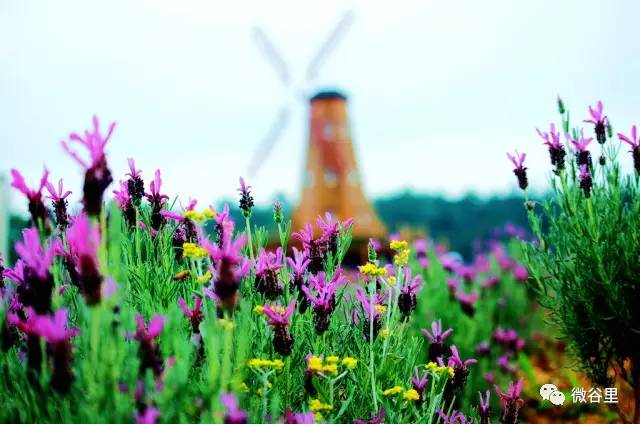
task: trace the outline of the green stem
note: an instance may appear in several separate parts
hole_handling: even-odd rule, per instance
[[[249,248],[250,257],[253,261],[254,255],[252,238],[251,227],[250,218],[249,216],[245,216],[245,231],[246,231]]]
[[[378,411],[376,390],[375,371],[374,351],[373,348],[374,340],[373,335],[374,331],[374,302],[376,277],[372,277],[369,286],[370,295],[369,320],[369,333],[370,355],[370,365],[369,363],[371,378],[371,387],[373,399],[374,406],[374,410]]]

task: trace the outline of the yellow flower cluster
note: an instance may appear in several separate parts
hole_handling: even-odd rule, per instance
[[[408,244],[406,241],[392,240],[389,247],[397,252],[393,259],[395,265],[400,266],[404,266],[408,264],[410,251],[408,248]]]
[[[282,369],[284,365],[283,361],[279,359],[272,360],[256,358],[252,358],[247,363],[248,368],[263,368]]]
[[[201,222],[207,219],[211,219],[215,218],[216,214],[211,208],[206,208],[202,213],[194,210],[189,210],[184,212],[183,217],[197,222]]]
[[[386,397],[394,396],[404,391],[403,387],[397,385],[395,386],[390,388],[383,391],[383,395]]]
[[[434,362],[430,362],[424,367],[428,370],[438,374],[447,373],[451,379],[452,378],[454,377],[455,373],[454,369],[452,367],[444,366],[440,366],[438,365]]]
[[[328,412],[333,410],[333,406],[331,404],[327,404],[322,402],[318,399],[312,399],[309,403],[309,407],[311,411],[315,413]]]
[[[395,285],[396,281],[396,277],[394,276],[390,276],[387,280],[388,284],[391,285]]]
[[[308,365],[308,370],[315,372],[336,375],[338,372],[338,364],[339,364],[349,369],[353,369],[357,366],[358,360],[355,358],[346,356],[341,361],[339,356],[334,355],[328,356],[324,359],[318,356],[314,355],[308,359],[307,367]]]
[[[197,283],[202,284],[204,284],[211,280],[212,276],[212,274],[210,271],[206,271],[206,273],[201,276],[197,277]]]
[[[387,308],[386,307],[385,305],[381,305],[379,304],[374,306],[375,309],[378,313],[383,314],[385,313]]]
[[[372,277],[382,277],[386,276],[387,272],[385,268],[376,266],[375,264],[371,263],[367,263],[367,264],[360,266],[359,267],[359,271],[363,274]]]
[[[183,257],[188,258],[204,258],[208,256],[207,250],[201,247],[194,243],[187,242],[183,244]]]
[[[264,307],[261,305],[256,305],[253,310],[254,312],[258,314],[262,314],[264,310]]]
[[[405,241],[396,240],[392,240],[390,243],[390,247],[392,250],[399,251],[404,250],[408,248],[408,243]]]
[[[233,321],[222,318],[218,320],[219,325],[226,330],[230,330],[234,328],[235,325]]]
[[[415,401],[419,400],[420,397],[418,393],[415,389],[411,389],[406,391],[403,393],[403,399],[409,401]]]
[[[258,396],[262,397],[264,393],[262,392],[264,392],[262,387],[261,387],[257,389],[256,392],[258,395]],[[267,391],[271,391],[270,390],[273,386],[271,382],[267,381],[266,383]]]

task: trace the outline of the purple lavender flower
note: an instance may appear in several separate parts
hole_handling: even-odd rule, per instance
[[[89,162],[84,160],[74,151],[70,149],[68,143],[63,140],[62,145],[69,155],[79,163],[85,170],[85,176],[83,188],[83,202],[86,213],[92,216],[98,216],[102,208],[103,194],[106,189],[112,182],[112,176],[107,164],[106,157],[104,149],[111,136],[116,125],[115,121],[110,124],[106,137],[100,133],[98,116],[93,115],[93,131],[86,130],[83,137],[74,132],[69,136],[71,142],[76,142],[86,147],[89,153]]]
[[[303,285],[301,289],[313,305],[315,329],[318,334],[322,334],[328,329],[330,321],[331,315],[335,307],[335,293],[338,286],[346,283],[346,278],[340,269],[337,269],[331,281],[327,281],[324,272],[320,272],[316,275],[309,275],[309,287]]]
[[[414,247],[416,252],[416,256],[419,263],[424,269],[428,268],[429,264],[429,260],[427,254],[428,247],[428,243],[426,239],[419,239],[414,242]]]
[[[422,283],[422,275],[416,275],[412,280],[411,271],[407,266],[404,271],[405,274],[402,288],[398,297],[398,308],[405,318],[410,316],[411,312],[416,309],[417,303],[416,295],[424,286]]]
[[[442,356],[445,351],[445,339],[451,335],[454,331],[451,327],[443,332],[442,329],[442,320],[432,321],[431,327],[432,331],[430,332],[426,329],[421,330],[424,336],[428,338],[430,342],[428,356],[429,361],[436,361],[438,357]]]
[[[161,194],[161,188],[162,182],[160,170],[158,168],[155,172],[153,181],[150,182],[150,192],[145,194],[151,206],[151,226],[153,230],[158,231],[165,223],[165,218],[161,213],[169,197],[167,195]]]
[[[290,286],[290,290],[293,295],[295,289],[297,292],[297,297],[300,313],[304,313],[310,305],[310,301],[304,294],[302,291],[302,287],[304,284],[304,277],[310,262],[304,251],[299,251],[296,247],[292,247],[294,255],[293,258],[287,257],[286,260],[292,272],[289,279],[293,282]]]
[[[232,223],[228,230],[222,232],[222,239],[219,245],[211,243],[201,231],[199,237],[201,246],[208,251],[214,264],[214,276],[213,291],[205,288],[204,293],[218,300],[224,308],[231,310],[235,308],[237,301],[237,294],[243,277],[247,275],[250,271],[250,261],[242,255],[242,248],[246,242],[246,235],[241,235],[234,240],[232,237],[233,229]]]
[[[224,424],[246,424],[248,421],[248,417],[247,413],[241,410],[238,405],[237,401],[235,397],[232,393],[222,393],[220,397],[221,402],[226,409],[226,413],[224,417]]]
[[[624,134],[618,133],[618,138],[626,143],[631,147],[631,151],[633,159],[634,167],[636,172],[640,173],[640,139],[638,136],[637,129],[634,124],[631,129],[631,133],[629,137],[625,136]]]
[[[480,286],[483,288],[492,288],[499,284],[500,280],[498,276],[494,275],[490,275],[480,282]]]
[[[103,279],[99,271],[99,266],[97,256],[97,250],[100,244],[100,234],[98,226],[91,223],[86,215],[82,213],[75,218],[73,224],[67,231],[67,238],[71,255],[75,265],[75,270],[77,278],[76,282],[84,296],[88,305],[94,305],[100,302],[101,296],[101,286]]]
[[[447,284],[449,296],[450,299],[455,299],[455,297],[460,287],[460,281],[455,278],[451,278],[447,280]]]
[[[596,137],[598,143],[603,144],[606,142],[606,127],[608,124],[608,118],[604,115],[603,110],[603,105],[602,101],[598,101],[596,108],[589,106],[589,112],[591,116],[591,119],[585,120],[582,122],[594,124],[594,128]]]
[[[475,354],[480,357],[488,356],[490,352],[490,347],[489,343],[485,342],[481,342],[476,346],[475,350]]]
[[[43,359],[43,355],[40,336],[34,331],[37,318],[36,312],[32,307],[28,307],[26,314],[21,310],[17,308],[13,308],[7,315],[7,321],[24,333],[26,337],[27,353],[27,367],[35,373],[30,374],[30,378],[33,378],[41,371]]]
[[[12,168],[11,172],[12,178],[11,186],[19,191],[27,197],[28,203],[28,207],[31,217],[32,225],[36,227],[41,224],[46,227],[48,214],[42,198],[42,191],[48,182],[49,171],[45,169],[41,178],[39,187],[35,190],[28,187],[23,177],[18,170]]]
[[[251,212],[254,205],[254,201],[250,191],[251,186],[247,185],[242,177],[239,178],[240,187],[238,190],[241,197],[239,203],[239,207],[242,211],[243,215],[246,219],[251,216]]]
[[[132,198],[129,193],[129,190],[127,182],[119,181],[120,190],[113,190],[113,194],[120,207],[123,216],[130,230],[131,229],[135,228],[136,218],[136,211],[133,202]]]
[[[162,358],[159,347],[155,339],[161,334],[167,317],[160,315],[156,315],[152,317],[147,327],[142,316],[138,313],[136,316],[136,333],[127,333],[127,337],[134,339],[140,342],[139,357],[140,355],[140,374],[142,377],[147,369],[151,369],[156,377],[161,376],[163,371]]]
[[[353,219],[348,219],[342,222],[335,220],[330,212],[326,212],[325,217],[319,216],[317,218],[317,226],[321,229],[322,233],[321,239],[326,240],[327,245],[326,250],[330,252],[335,256],[337,253],[338,244],[337,243],[340,231],[348,228],[353,224]]]
[[[68,314],[66,309],[60,309],[55,312],[54,316],[45,315],[35,316],[32,329],[33,332],[46,340],[49,346],[48,354],[52,358],[53,368],[51,379],[51,386],[56,390],[62,393],[68,393],[73,379],[73,374],[71,369],[72,353],[72,347],[70,342],[70,338],[75,337],[79,331],[77,328],[67,329],[67,320]]]
[[[151,407],[146,407],[142,413],[135,412],[134,416],[135,422],[137,424],[156,424],[158,418],[160,414],[158,409]]]
[[[64,231],[69,224],[69,219],[67,211],[67,206],[68,204],[66,199],[71,193],[71,191],[64,191],[63,186],[63,181],[61,178],[58,182],[58,187],[57,191],[51,183],[47,181],[45,185],[49,193],[49,197],[52,201],[52,205],[54,210],[57,225],[60,231]]]
[[[196,225],[192,219],[188,217],[188,212],[194,211],[197,204],[197,199],[191,199],[187,207],[181,206],[183,210],[182,213],[178,213],[167,210],[163,210],[159,213],[164,217],[175,221],[177,225],[173,232],[172,241],[172,245],[175,251],[176,258],[181,258],[183,254],[183,247],[184,243],[189,242],[193,243],[197,242],[198,235]]]
[[[510,355],[506,354],[501,356],[496,360],[496,363],[503,373],[508,374],[514,374],[518,371],[517,370],[510,362]]]
[[[579,178],[580,182],[580,187],[583,191],[586,199],[590,198],[591,194],[592,186],[592,178],[591,174],[587,165],[581,165],[580,168]]]
[[[140,175],[141,175],[142,171],[135,168],[135,162],[133,158],[128,158],[128,164],[130,172],[126,174],[129,178],[126,183],[127,185],[127,190],[131,197],[133,203],[136,207],[139,206],[142,198],[145,194],[144,189],[144,182]]]
[[[475,313],[475,303],[478,298],[478,292],[473,292],[469,294],[465,293],[461,290],[456,291],[456,297],[462,309],[462,311],[470,317],[473,317]]]
[[[204,318],[201,308],[202,300],[201,296],[194,296],[194,305],[192,310],[186,304],[184,298],[180,297],[178,301],[178,305],[185,315],[190,321],[192,327],[192,331],[195,335],[200,333],[199,326]]]
[[[563,169],[564,169],[564,165],[566,153],[564,147],[560,141],[560,132],[555,132],[555,125],[551,122],[549,133],[542,132],[538,129],[536,129],[537,132],[542,139],[545,140],[544,144],[548,146],[550,158],[552,166],[556,166],[556,172],[558,172]]]
[[[256,265],[256,290],[270,300],[274,300],[283,293],[283,286],[279,278],[279,272],[283,265],[283,257],[282,248],[278,247],[275,254],[272,252],[268,252],[263,249],[260,250]]]
[[[463,361],[460,357],[456,346],[452,345],[450,348],[451,354],[447,360],[447,366],[454,368],[454,376],[451,382],[451,389],[454,394],[462,390],[466,384],[467,378],[470,372],[467,366],[477,363],[477,359],[471,358]],[[438,360],[438,363],[442,366],[444,365],[441,356]]]
[[[524,265],[517,263],[516,263],[512,270],[513,275],[517,282],[524,282],[528,280],[529,274],[528,270],[527,269]]]
[[[308,266],[309,273],[316,274],[324,270],[324,257],[327,245],[327,239],[323,236],[317,239],[314,238],[313,227],[307,223],[304,228],[298,232],[293,234],[293,237],[300,241],[310,262]]]
[[[289,319],[294,312],[296,304],[295,300],[292,300],[284,310],[278,301],[275,305],[264,305],[263,312],[268,318],[268,324],[272,327],[274,334],[273,344],[275,351],[283,356],[287,356],[291,354],[294,341],[293,336],[289,333],[288,328],[290,325]]]
[[[591,154],[588,149],[588,145],[592,142],[593,138],[584,138],[584,130],[580,130],[580,139],[574,139],[567,134],[564,135],[570,140],[571,144],[575,147],[576,151],[576,160],[578,166],[586,165],[591,169],[592,163]]]
[[[14,267],[14,272],[4,272],[10,278],[15,275],[15,280],[22,279],[22,284],[18,285],[17,290],[18,300],[25,306],[32,306],[37,314],[51,313],[51,304],[54,282],[53,277],[49,271],[55,256],[63,249],[59,238],[42,247],[39,234],[36,228],[23,229],[23,240],[15,242],[15,249],[22,261]],[[23,274],[18,276],[17,272]]]
[[[411,379],[412,386],[415,391],[419,394],[419,398],[418,403],[421,404],[425,400],[424,396],[424,392],[428,382],[429,373],[426,370],[421,376],[417,367],[416,366],[414,375]]]
[[[442,424],[457,424],[455,423],[464,424],[473,424],[473,419],[469,419],[461,412],[455,410],[451,411],[450,415],[448,417],[442,409],[438,409],[438,414],[442,420]]]
[[[510,382],[507,392],[502,392],[498,386],[494,386],[497,394],[499,395],[502,408],[501,422],[505,424],[514,424],[518,422],[518,415],[520,410],[524,404],[524,400],[520,396],[523,386],[523,381],[521,378],[517,383]]]
[[[360,303],[362,315],[364,316],[363,333],[365,340],[370,341],[371,331],[370,325],[373,321],[373,339],[375,340],[382,325],[380,318],[381,312],[381,308],[386,308],[386,305],[383,303],[389,295],[388,291],[382,294],[377,290],[373,296],[364,292],[360,286],[356,286],[357,297]]]
[[[360,420],[358,419],[354,421],[354,424],[382,424],[384,421],[385,415],[385,411],[384,407],[381,406],[379,411],[376,416],[376,414],[375,413],[371,413],[370,418],[369,420]]]
[[[282,424],[315,424],[315,416],[313,412],[301,413],[294,413],[289,407],[285,412],[285,416],[282,418],[283,420]]]
[[[480,422],[479,424],[490,424],[491,413],[490,398],[490,390],[487,389],[484,400],[481,392],[478,393],[479,397],[478,414],[479,414]]]
[[[516,150],[515,155],[508,153],[507,152],[507,156],[514,165],[514,169],[513,171],[517,178],[519,186],[522,190],[526,190],[528,183],[526,171],[528,169],[524,166],[524,162],[526,157],[526,153],[519,154]]]
[[[513,267],[514,262],[505,249],[503,245],[499,244],[495,244],[492,248],[491,251],[502,272],[508,271]]]

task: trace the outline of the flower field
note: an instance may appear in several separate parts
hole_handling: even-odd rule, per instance
[[[393,236],[388,240],[369,240],[367,256],[356,269],[342,265],[352,243],[350,219],[341,221],[327,213],[302,228],[291,228],[290,213],[274,203],[272,229],[252,225],[255,192],[245,180],[239,178],[239,203],[216,209],[189,199],[189,193],[165,193],[161,170],[140,170],[131,158],[127,175],[112,175],[107,154],[109,144],[118,142],[115,123],[102,130],[96,116],[90,130],[72,134],[62,147],[84,172],[84,186],[68,188],[82,194],[82,205],[68,204],[69,190],[45,171],[38,183],[12,169],[12,186],[23,194],[31,222],[14,248],[20,259],[14,264],[0,262],[0,422],[77,422],[350,423],[631,422],[640,424],[640,348],[638,271],[640,142],[636,129],[616,135],[600,104],[590,108],[584,127],[574,126],[560,100],[561,124],[539,134],[550,154],[550,195],[536,200],[528,191],[526,154],[509,155],[531,225],[530,230],[506,226],[494,239],[484,241],[473,258],[466,260],[432,239]],[[593,405],[567,401],[561,408],[541,400],[538,390],[545,383],[554,383],[570,401],[572,386],[617,387],[621,403]],[[621,149],[630,145],[634,174],[623,175]],[[239,208],[244,219],[234,222],[229,210]],[[592,147],[591,131],[599,148]]]

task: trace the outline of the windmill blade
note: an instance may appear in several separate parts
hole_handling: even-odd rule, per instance
[[[252,33],[253,37],[259,48],[264,54],[267,59],[275,69],[283,85],[288,86],[292,80],[287,63],[282,56],[277,50],[274,45],[269,39],[265,31],[258,27],[254,27]]]
[[[285,105],[280,110],[269,130],[259,145],[250,163],[249,170],[249,174],[254,177],[255,175],[265,161],[269,154],[272,150],[276,143],[280,138],[289,121],[290,113],[289,107]]]
[[[307,69],[307,80],[310,81],[316,78],[320,68],[324,63],[331,52],[336,46],[342,37],[343,38],[346,32],[355,20],[355,14],[352,10],[348,10],[336,25],[324,43],[320,48],[310,63]]]

